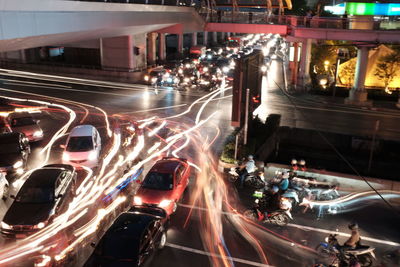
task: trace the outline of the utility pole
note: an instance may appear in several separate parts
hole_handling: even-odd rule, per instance
[[[249,110],[250,90],[248,87],[246,90],[245,114],[244,129],[244,145],[247,145],[248,132],[248,128]]]

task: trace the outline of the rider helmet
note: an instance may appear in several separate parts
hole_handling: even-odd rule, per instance
[[[271,189],[272,191],[276,193],[277,192],[279,191],[279,187],[276,185],[274,185]]]
[[[253,160],[254,157],[252,155],[248,155],[248,160]]]
[[[284,179],[288,179],[289,177],[289,172],[287,172],[283,174],[282,178]]]
[[[305,166],[306,163],[305,160],[304,161],[303,159],[299,161],[299,163],[301,166]]]
[[[356,223],[352,223],[348,225],[348,228],[351,230],[357,230],[358,228],[358,224]]]
[[[296,165],[297,164],[297,160],[296,159],[292,159],[291,161],[291,165]]]

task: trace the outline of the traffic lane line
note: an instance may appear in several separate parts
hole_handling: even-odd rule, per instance
[[[287,226],[292,227],[298,228],[307,231],[312,231],[324,233],[329,234],[337,234],[340,236],[348,237],[351,235],[350,234],[342,232],[335,231],[324,229],[301,225],[289,223]],[[371,242],[376,243],[393,246],[400,246],[400,243],[384,240],[379,239],[365,236],[361,236],[362,239]],[[186,204],[177,204],[180,206],[190,209],[194,209],[203,211],[207,211],[208,209],[206,208],[188,205]],[[229,212],[221,211],[220,212],[221,214],[233,216],[239,216],[238,214]]]
[[[53,83],[46,83],[36,82],[20,80],[4,79],[0,79],[6,82],[3,83],[16,84],[26,84],[37,85],[41,85],[54,87],[69,88],[73,88],[70,86],[66,86]]]
[[[329,230],[318,228],[313,227],[294,224],[289,223],[287,226],[301,229],[307,231],[312,231],[324,233],[329,234],[336,234],[340,236],[348,237],[352,236],[350,234],[342,232]],[[370,237],[362,236],[361,235],[361,239],[366,241],[383,244],[393,246],[400,246],[400,243],[395,243],[397,242],[383,240]]]
[[[267,267],[274,267],[271,265],[265,264],[257,262],[247,260],[233,257],[229,257],[220,255],[221,254],[212,253],[201,250],[188,247],[170,243],[169,244],[168,242],[164,245],[172,248],[181,250],[189,252],[206,256],[211,257],[215,257],[223,259],[226,259],[231,261],[248,265],[252,266]]]

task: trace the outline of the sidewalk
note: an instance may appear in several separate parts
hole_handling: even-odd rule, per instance
[[[344,98],[342,97],[336,97],[319,95],[307,93],[303,94],[300,94],[295,97],[299,99],[300,100],[304,100],[322,103],[325,104],[332,104],[337,106],[365,110],[380,111],[385,112],[398,113],[400,116],[400,109],[395,106],[397,102],[391,101],[372,100],[372,107],[362,107],[345,104],[344,103]]]

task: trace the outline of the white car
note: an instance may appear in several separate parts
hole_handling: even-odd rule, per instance
[[[14,112],[16,113],[11,113],[8,117],[9,124],[13,132],[19,132],[24,133],[27,138],[31,142],[39,141],[43,139],[43,131],[38,123],[39,123],[39,120],[35,120],[30,113],[26,112]]]
[[[101,143],[101,139],[100,135],[98,131],[94,126],[90,125],[81,125],[73,128],[68,137],[66,144],[62,146],[64,149],[62,160],[63,164],[70,164],[77,168],[84,166],[91,168],[94,168],[98,166],[100,159]]]
[[[6,173],[1,171],[0,172],[0,195],[3,200],[7,199],[9,195],[9,183],[6,178]]]

